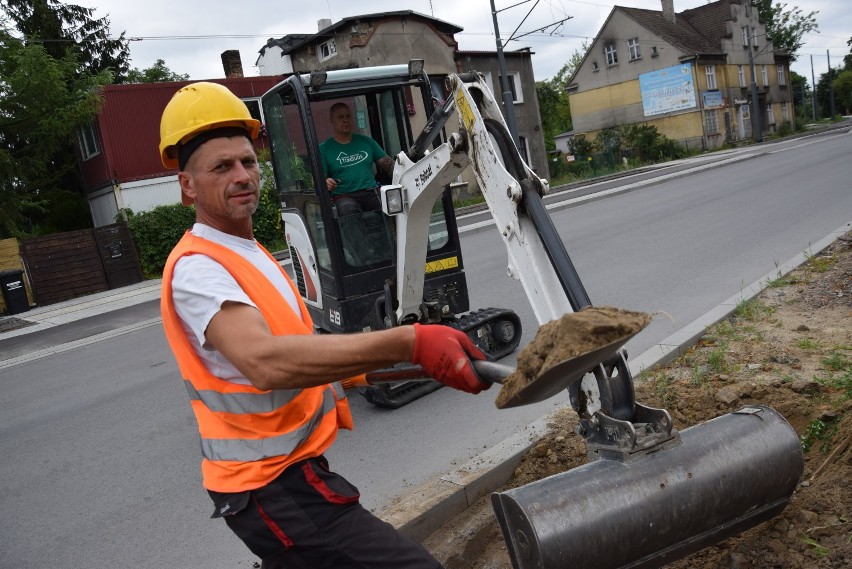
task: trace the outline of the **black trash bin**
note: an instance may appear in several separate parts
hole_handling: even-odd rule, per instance
[[[20,269],[9,269],[0,271],[0,288],[2,288],[2,294],[6,307],[6,313],[11,315],[20,313],[29,310],[29,303],[23,281],[23,271]]]

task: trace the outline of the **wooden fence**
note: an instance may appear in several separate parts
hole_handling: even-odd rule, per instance
[[[79,230],[23,240],[23,258],[28,271],[35,303],[42,306],[142,281],[142,275],[134,244],[125,224],[115,224],[95,229]]]

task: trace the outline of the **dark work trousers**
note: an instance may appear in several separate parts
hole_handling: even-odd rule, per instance
[[[359,495],[358,489],[341,476],[330,471],[325,457],[321,456],[294,464],[267,486],[256,490],[238,493],[209,492],[216,506],[213,517],[223,517],[228,525],[262,561],[262,569],[441,569],[441,565],[420,545],[399,533],[393,526],[375,517],[358,503]]]
[[[378,188],[372,188],[343,194],[332,194],[332,200],[337,209],[339,217],[350,215],[367,211],[381,210],[382,208],[378,193]]]

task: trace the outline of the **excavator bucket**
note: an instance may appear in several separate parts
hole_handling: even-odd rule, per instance
[[[794,430],[779,413],[768,407],[754,405],[675,433],[667,442],[651,446],[651,451],[607,452],[590,445],[590,454],[598,458],[582,467],[490,496],[515,569],[588,568],[657,568],[778,515],[786,507],[803,472],[804,462],[800,442]]]

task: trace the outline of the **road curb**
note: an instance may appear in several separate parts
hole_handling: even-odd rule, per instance
[[[556,409],[541,417],[518,432],[448,473],[428,481],[414,488],[392,504],[376,514],[413,540],[422,541],[454,517],[473,505],[477,500],[508,482],[524,455],[548,430],[547,426],[561,409]],[[779,266],[739,292],[629,362],[634,381],[639,381],[641,372],[669,363],[698,341],[706,329],[730,316],[742,302],[752,299],[768,287],[770,282],[789,273],[826,248],[852,228],[850,221]]]

